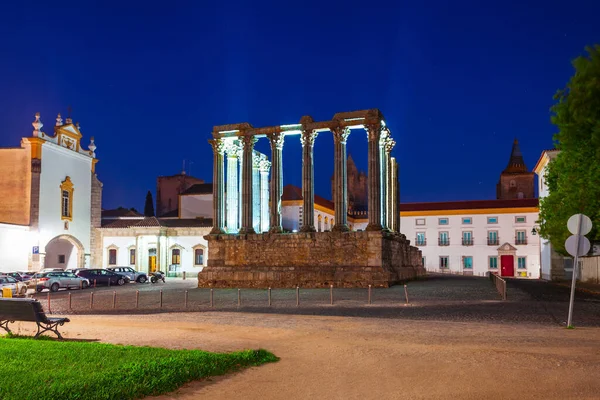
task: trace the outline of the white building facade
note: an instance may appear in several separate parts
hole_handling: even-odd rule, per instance
[[[507,277],[540,278],[540,250],[538,237],[531,234],[539,215],[538,199],[516,199],[514,200],[495,200],[429,203],[406,203],[401,205],[401,221],[402,231],[413,244],[419,247],[423,255],[423,264],[429,272],[445,272],[469,275],[483,275],[494,273]]]

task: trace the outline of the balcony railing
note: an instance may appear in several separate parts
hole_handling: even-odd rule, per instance
[[[450,244],[450,239],[448,238],[439,238],[438,241],[438,245],[441,246],[449,246]]]
[[[515,239],[515,244],[518,245],[527,245],[527,238],[517,237]]]
[[[474,239],[472,238],[462,238],[462,245],[465,246],[472,246],[474,243]]]
[[[487,244],[490,246],[495,246],[499,245],[499,238],[488,238],[487,240]]]
[[[415,241],[415,245],[418,246],[426,246],[426,238],[416,238]]]

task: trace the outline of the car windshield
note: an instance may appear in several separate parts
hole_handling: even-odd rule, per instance
[[[76,278],[78,277],[74,274],[70,272],[68,272],[64,274],[67,277],[72,278]]]

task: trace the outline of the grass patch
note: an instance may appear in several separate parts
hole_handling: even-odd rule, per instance
[[[221,375],[247,367],[277,361],[277,357],[264,350],[247,350],[230,353],[212,353],[199,350],[173,350],[149,347],[124,346],[90,342],[61,342],[49,339],[45,340],[8,336],[0,338],[0,399],[63,399],[132,399],[171,392],[187,382],[204,378]]]

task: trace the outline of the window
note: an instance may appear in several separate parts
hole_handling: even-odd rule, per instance
[[[108,253],[109,255],[108,259],[109,257],[108,264],[111,265],[116,265],[117,263],[117,250],[115,249],[109,249]]]
[[[524,230],[518,230],[520,231],[516,231],[516,236],[515,243],[518,245],[525,245],[527,244],[526,231]]]
[[[203,259],[204,253],[204,249],[200,248],[196,248],[194,252],[194,265],[204,265]]]
[[[422,264],[424,268],[426,265],[426,257],[422,257]]]
[[[65,264],[65,259],[66,259],[65,255],[58,255],[58,263],[61,264]]]
[[[510,183],[510,187],[512,188],[517,186],[516,182],[515,180],[511,180]]]
[[[449,262],[449,257],[447,256],[440,256],[440,269],[444,269],[448,268]]]
[[[67,220],[72,221],[72,217],[73,195],[74,189],[73,184],[69,176],[67,176],[60,186],[61,198],[61,220]]]
[[[489,269],[497,269],[498,267],[498,257],[496,256],[490,256],[489,259]]]
[[[320,213],[318,216],[318,232],[321,232],[322,230],[322,216]]]
[[[180,261],[181,253],[180,249],[172,249],[172,260],[171,264],[178,265],[180,264]]]
[[[517,197],[519,199],[524,199],[524,193],[522,192],[518,192]]]
[[[136,250],[137,249],[133,248],[129,250],[129,264],[131,265],[135,265],[136,263]]]
[[[329,230],[329,218],[327,217],[325,217],[324,224],[324,230],[327,231]]]
[[[426,240],[425,233],[423,232],[418,232],[416,235],[416,245],[418,246],[422,246],[426,245]]]
[[[425,218],[417,218],[415,221],[416,225],[419,226],[424,226],[425,224]]]
[[[449,241],[448,232],[440,232],[439,235],[439,243],[437,243],[441,246],[447,246],[449,245]]]
[[[518,269],[526,269],[526,257],[518,257],[517,259],[517,263]]]
[[[498,217],[487,217],[487,223],[490,224],[497,224],[498,222]]]
[[[466,269],[472,269],[473,267],[473,260],[472,256],[464,256],[463,259],[463,268]]]
[[[462,220],[462,224],[472,224],[472,218],[470,217],[463,217]]]
[[[526,223],[526,217],[524,216],[516,216],[515,218],[515,222],[518,223]]]
[[[488,231],[488,245],[497,245],[499,244],[498,233],[497,231]]]
[[[439,225],[448,225],[449,223],[449,222],[448,218],[439,218],[438,221]]]
[[[470,231],[463,231],[462,234],[462,245],[466,246],[470,246],[473,245],[473,241],[472,232]]]

